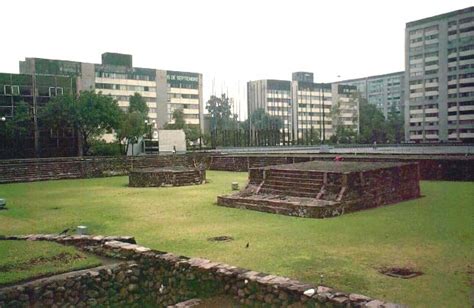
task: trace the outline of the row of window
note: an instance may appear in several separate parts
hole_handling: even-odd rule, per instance
[[[130,85],[112,84],[104,83],[96,83],[96,88],[99,89],[120,90],[124,91],[145,92],[154,92],[156,91],[156,87]]]
[[[186,99],[199,99],[199,95],[197,94],[185,94],[169,93],[168,96],[169,99],[174,98],[176,98],[181,99],[179,98]]]
[[[133,74],[123,73],[100,72],[99,72],[95,72],[96,77],[102,78],[121,79],[137,80],[148,81],[155,81],[156,78],[148,75]]]
[[[13,96],[32,96],[32,86],[6,85],[2,86],[4,87],[0,86],[0,95]],[[64,94],[64,89],[61,87],[38,87],[38,96],[49,96],[51,97]]]
[[[458,93],[460,94],[456,93],[448,94],[448,98],[455,98],[460,97],[458,98],[470,97],[474,97],[474,92],[467,92],[463,93]]]
[[[456,71],[458,70],[462,70],[473,69],[474,68],[474,64],[466,64],[464,65],[455,66],[451,67],[448,67],[448,72]]]
[[[438,30],[438,25],[433,25],[435,26],[432,26],[424,28],[413,30],[412,30],[409,32],[410,36],[423,33],[423,32],[427,32],[434,31]]]
[[[460,34],[462,33],[471,32],[469,31],[474,31],[474,26],[470,27],[469,27],[458,29],[456,29],[448,31],[448,35],[454,35],[458,33],[458,30]]]

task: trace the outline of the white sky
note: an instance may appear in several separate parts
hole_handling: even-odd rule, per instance
[[[135,0],[131,1],[79,0],[74,1],[32,0],[2,0],[0,24],[0,72],[18,73],[18,62],[26,57],[37,57],[100,63],[102,53],[107,51],[133,54],[134,66],[141,67],[198,72],[203,73],[205,102],[212,92],[213,79],[215,93],[227,92],[239,102],[242,118],[246,119],[246,81],[260,79],[290,79],[293,71],[308,71],[314,73],[316,81],[325,82],[400,71],[404,69],[404,29],[407,22],[472,6],[472,0],[413,0],[409,1],[395,0],[320,1],[302,0],[273,1],[255,0],[185,0],[169,1]]]

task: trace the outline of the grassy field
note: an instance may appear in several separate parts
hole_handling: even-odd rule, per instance
[[[100,260],[90,255],[86,255],[72,247],[68,247],[54,243],[42,242],[18,241],[0,241],[0,286],[17,282],[33,277],[39,277],[100,265]]]
[[[211,172],[207,173],[211,183],[200,186],[169,188],[128,188],[126,177],[41,182],[0,185],[0,196],[7,199],[9,210],[0,212],[0,234],[55,233],[72,226],[87,225],[93,234],[120,235],[133,235],[141,245],[189,256],[203,257],[255,270],[292,277],[311,283],[319,283],[322,278],[324,284],[349,292],[355,292],[417,307],[470,307],[474,237],[474,183],[450,182],[422,182],[423,198],[385,207],[322,220],[298,218],[215,206],[216,196],[229,192],[232,180],[245,185],[247,173]],[[379,273],[378,269],[386,266],[410,266],[422,271],[424,275],[408,280],[389,277]],[[221,235],[233,236],[235,240],[230,242],[208,242],[207,238]]]

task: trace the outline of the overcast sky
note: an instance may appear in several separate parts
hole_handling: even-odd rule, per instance
[[[366,1],[343,1],[289,0],[285,1],[231,0],[125,1],[83,0],[79,1],[25,0],[2,0],[0,24],[0,72],[18,73],[18,61],[27,57],[38,57],[100,63],[102,53],[107,51],[133,54],[134,66],[141,67],[199,72],[203,74],[205,101],[213,91],[218,95],[223,90],[240,102],[242,117],[246,119],[246,81],[259,79],[290,79],[293,71],[309,71],[314,73],[316,82],[327,82],[404,70],[404,29],[407,22],[471,6],[473,1],[456,0]]]

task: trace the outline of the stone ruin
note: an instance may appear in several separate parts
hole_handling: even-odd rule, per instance
[[[241,208],[300,217],[323,218],[337,216],[350,212],[382,206],[420,197],[419,176],[418,163],[368,162],[316,161],[279,165],[249,169],[249,182],[246,188],[239,192],[231,195],[218,196],[217,205],[237,208]]]
[[[131,170],[129,174],[129,187],[150,187],[173,186],[182,186],[203,184],[206,180],[206,172],[204,168],[196,168],[180,166],[170,166],[172,167],[156,168],[144,168]]]

